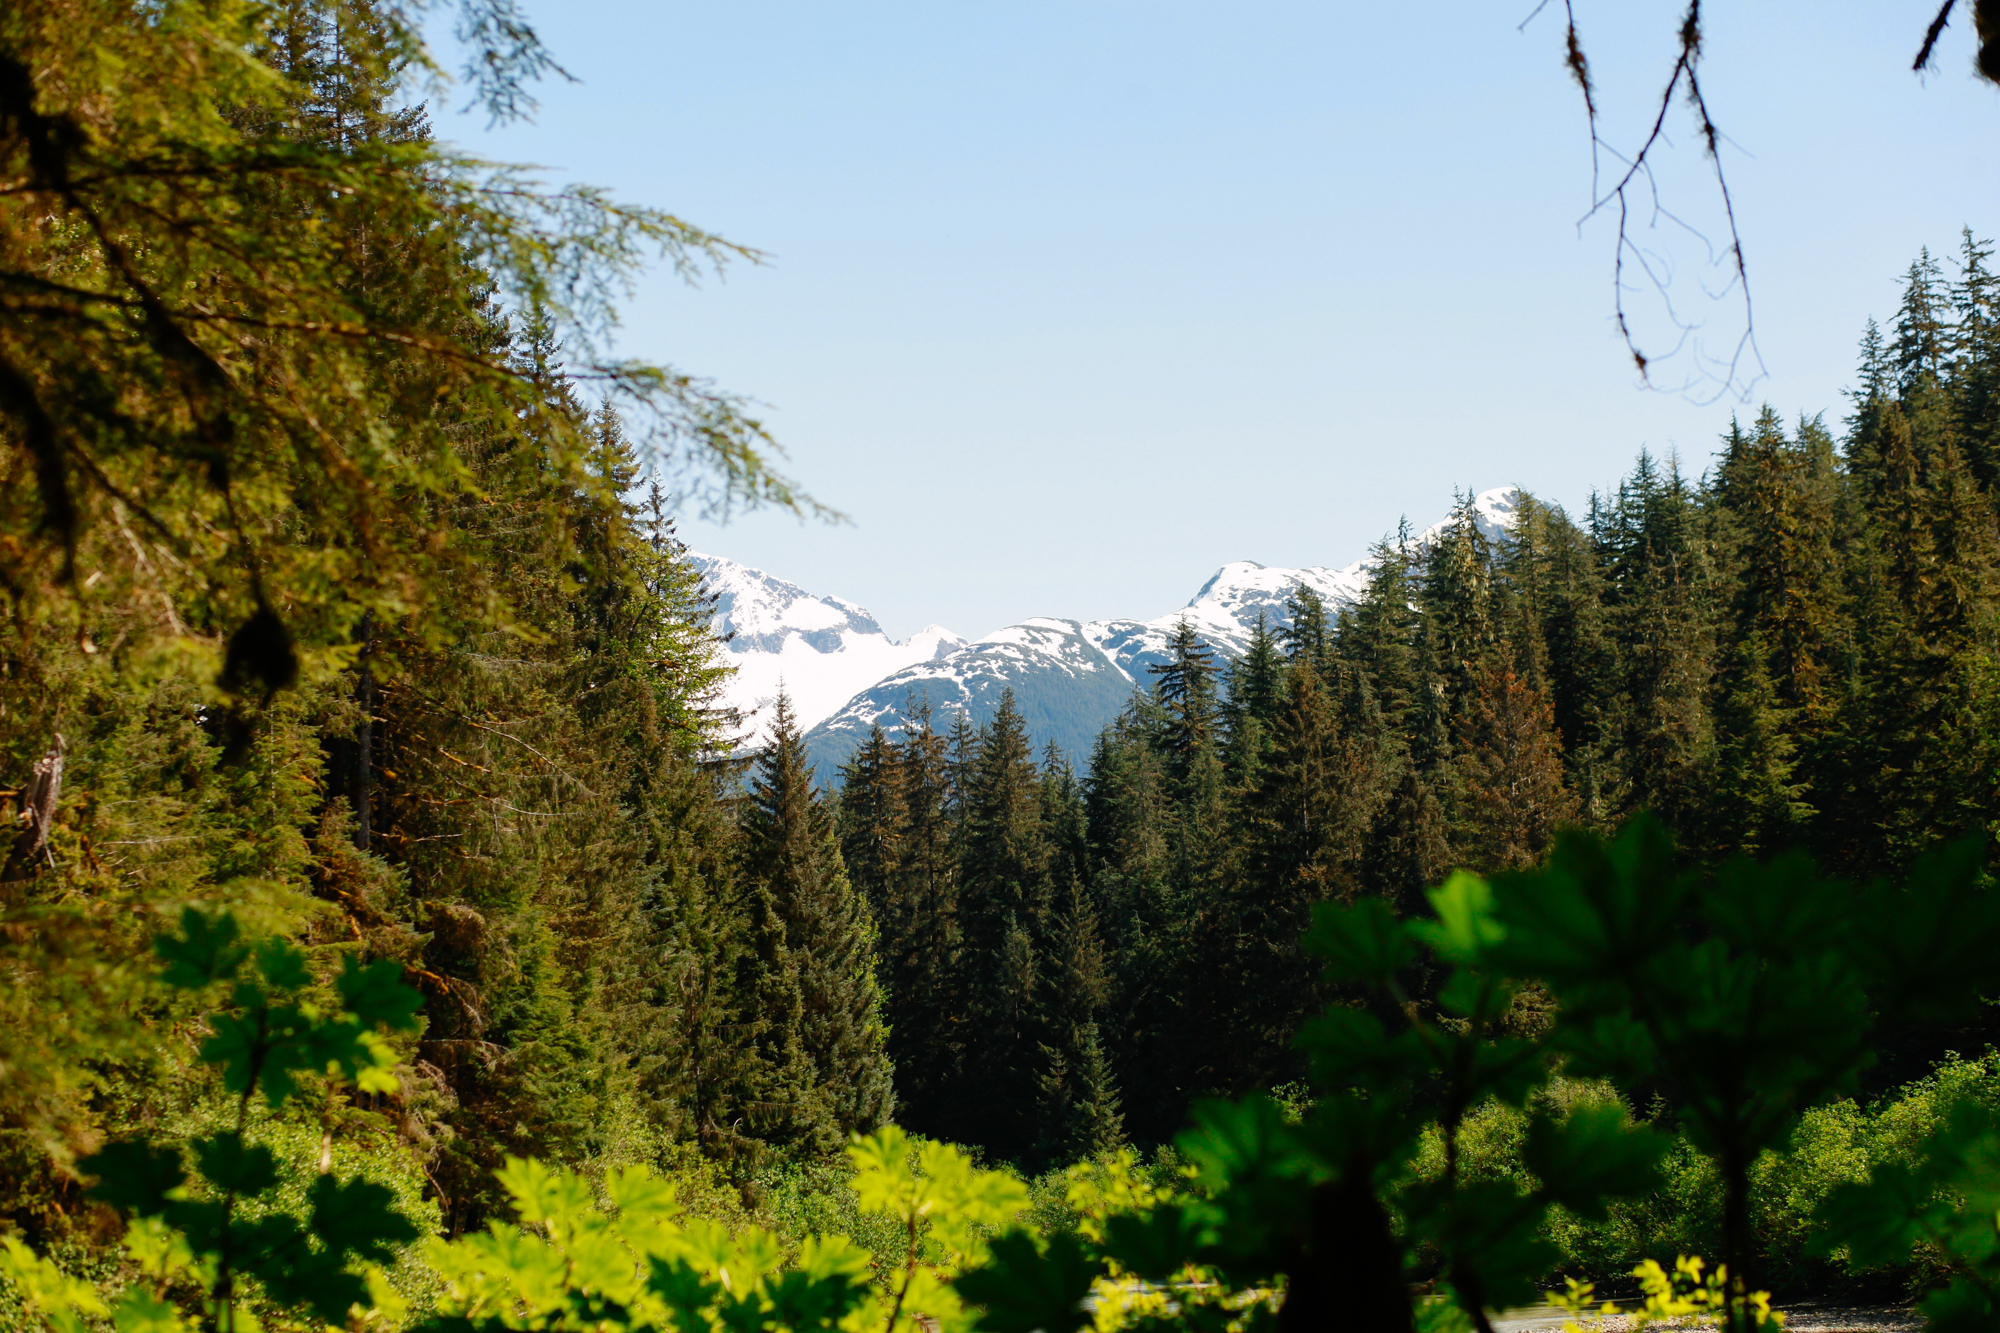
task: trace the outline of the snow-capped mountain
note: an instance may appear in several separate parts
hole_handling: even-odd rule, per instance
[[[808,751],[822,777],[829,777],[877,724],[893,736],[905,728],[912,709],[928,705],[941,729],[962,709],[976,725],[991,717],[1008,687],[1037,746],[1052,740],[1081,765],[1097,735],[1128,703],[1134,689],[1151,683],[1148,667],[1165,661],[1168,641],[1183,618],[1207,644],[1229,657],[1246,647],[1259,612],[1273,629],[1285,623],[1285,595],[1299,582],[1311,586],[1334,607],[1347,603],[1366,585],[1365,567],[1273,569],[1247,561],[1226,565],[1180,610],[1149,620],[1078,621],[1039,617],[996,631],[945,657],[904,668],[861,691],[806,734]]]
[[[1090,636],[1091,627],[1073,620],[1036,618],[999,630],[937,661],[907,667],[858,692],[838,711],[806,733],[807,752],[822,781],[829,781],[876,724],[893,735],[905,729],[915,711],[928,706],[938,729],[948,728],[955,712],[964,711],[976,726],[992,717],[1005,690],[1012,687],[1029,734],[1037,747],[1051,740],[1081,761],[1098,731],[1122,709],[1131,697],[1134,679]]]
[[[1366,586],[1370,563],[1365,559],[1343,568],[1269,568],[1246,560],[1224,565],[1184,608],[1149,620],[1072,621],[1038,617],[995,632],[951,652],[914,662],[864,687],[807,731],[807,749],[822,779],[828,781],[875,725],[894,735],[907,725],[912,708],[928,706],[941,730],[961,708],[976,726],[990,718],[1009,687],[1037,746],[1052,740],[1081,766],[1098,734],[1126,705],[1134,688],[1151,683],[1147,667],[1165,661],[1167,641],[1183,618],[1220,654],[1233,657],[1247,645],[1259,613],[1273,630],[1285,624],[1284,598],[1296,584],[1311,586],[1334,610],[1353,601]],[[1475,521],[1490,541],[1512,527],[1519,495],[1512,487],[1487,491],[1474,498]],[[1413,537],[1421,548],[1445,529],[1440,521]]]
[[[834,713],[858,691],[909,666],[940,660],[966,646],[966,639],[934,624],[901,643],[891,639],[866,609],[837,597],[815,595],[794,584],[727,558],[689,553],[716,599],[717,630],[733,634],[724,649],[737,672],[726,693],[728,702],[750,715],[754,740],[763,740],[780,686],[789,696],[802,728],[809,728]]]

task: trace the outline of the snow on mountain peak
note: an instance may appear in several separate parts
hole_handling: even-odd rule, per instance
[[[726,649],[738,672],[727,694],[737,707],[758,711],[757,739],[762,739],[772,703],[781,686],[790,694],[823,781],[830,778],[872,725],[898,732],[912,703],[927,702],[941,726],[949,713],[964,709],[976,724],[988,720],[1004,690],[1015,689],[1019,709],[1037,741],[1052,740],[1080,761],[1099,730],[1125,705],[1133,688],[1151,683],[1147,668],[1165,661],[1172,636],[1183,620],[1223,658],[1246,649],[1260,613],[1273,631],[1288,623],[1285,600],[1301,584],[1314,589],[1333,613],[1360,598],[1373,567],[1367,558],[1345,567],[1268,567],[1250,560],[1223,564],[1183,608],[1148,620],[1073,621],[1038,616],[969,641],[938,626],[927,626],[902,644],[889,639],[867,610],[837,597],[821,596],[733,560],[694,555],[717,598],[722,628],[736,632]],[[1488,540],[1496,541],[1514,526],[1521,497],[1514,487],[1502,487],[1473,496],[1474,519]],[[1449,518],[1413,536],[1415,546],[1425,548],[1448,528]]]
[[[723,649],[737,673],[725,691],[728,702],[753,717],[753,740],[764,740],[773,704],[781,689],[789,695],[802,731],[828,717],[865,687],[906,667],[944,658],[967,644],[964,637],[932,624],[902,643],[891,640],[868,610],[839,597],[814,595],[799,586],[731,559],[689,552],[714,596],[719,630],[734,635]]]
[[[1496,542],[1505,534],[1511,531],[1518,516],[1520,493],[1517,487],[1508,486],[1484,491],[1473,497],[1473,506],[1476,525],[1488,542]],[[1452,520],[1448,517],[1423,530],[1414,541],[1420,547],[1427,546],[1448,528]]]

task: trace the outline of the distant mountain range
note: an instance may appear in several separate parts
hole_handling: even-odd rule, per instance
[[[1341,568],[1273,568],[1242,560],[1223,566],[1183,608],[1149,620],[1078,621],[1036,617],[970,641],[932,624],[902,644],[890,639],[867,610],[837,597],[821,596],[732,560],[695,553],[692,558],[718,597],[719,628],[734,633],[726,649],[737,670],[729,700],[747,712],[761,739],[780,685],[790,697],[821,779],[829,781],[875,725],[894,735],[906,727],[912,707],[927,703],[940,730],[962,709],[976,726],[989,720],[1009,686],[1037,747],[1052,740],[1082,766],[1096,737],[1151,678],[1145,668],[1164,661],[1168,639],[1183,618],[1224,658],[1241,653],[1261,612],[1273,629],[1285,624],[1285,595],[1302,582],[1337,609],[1365,589],[1369,570],[1365,559]],[[1512,525],[1517,492],[1511,487],[1486,491],[1475,498],[1481,529],[1494,539]],[[1441,528],[1440,523],[1418,535],[1420,544]]]

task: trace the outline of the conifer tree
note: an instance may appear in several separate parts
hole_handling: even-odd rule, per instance
[[[1902,299],[1896,322],[1891,361],[1900,395],[1908,399],[1926,382],[1934,384],[1944,376],[1951,344],[1950,307],[1947,291],[1943,290],[1941,268],[1925,246],[1905,275]]]
[[[1837,565],[1833,549],[1835,498],[1831,441],[1817,421],[1801,422],[1796,444],[1787,440],[1777,414],[1766,406],[1748,433],[1732,422],[1715,482],[1715,499],[1724,523],[1722,542],[1733,547],[1722,554],[1737,570],[1732,623],[1738,638],[1755,636],[1774,656],[1766,666],[1787,706],[1813,714],[1822,707],[1830,654],[1830,630],[1837,611]]]
[[[962,929],[966,1035],[953,1121],[958,1133],[1009,1160],[1031,1152],[1036,1136],[1035,1078],[1042,1065],[1039,969],[1048,934],[1051,895],[1048,840],[1042,821],[1041,779],[1011,689],[1005,691],[993,718],[980,732],[963,797],[959,914]]]
[[[1502,575],[1514,608],[1517,665],[1534,661],[1532,640],[1540,639],[1540,682],[1523,664],[1516,667],[1538,688],[1546,690],[1561,745],[1568,781],[1586,814],[1602,820],[1620,803],[1615,750],[1618,731],[1618,647],[1607,620],[1603,579],[1590,536],[1559,509],[1524,495],[1518,507],[1520,540],[1510,540],[1503,550]]]
[[[1575,822],[1580,808],[1565,781],[1559,739],[1548,698],[1504,663],[1492,662],[1480,673],[1468,720],[1466,746],[1459,758],[1465,803],[1464,832],[1457,842],[1470,865],[1485,872],[1527,868],[1537,864],[1558,828]]]
[[[1424,554],[1421,594],[1424,651],[1445,700],[1444,721],[1455,729],[1460,724],[1496,642],[1492,586],[1492,562],[1490,548],[1480,528],[1472,494],[1461,494],[1445,527]]]
[[[2000,485],[2000,277],[1992,269],[1993,244],[1977,240],[1968,227],[1962,233],[1959,274],[1949,293],[1956,321],[1949,375],[1954,387],[1955,429],[1975,479],[1989,492]]]
[[[1334,622],[1319,592],[1301,581],[1288,590],[1284,603],[1285,617],[1273,635],[1288,661],[1310,661],[1323,673],[1334,642]]]
[[[1699,777],[1712,755],[1713,731],[1708,699],[1714,670],[1715,598],[1707,547],[1701,534],[1696,495],[1673,462],[1663,474],[1643,451],[1631,478],[1623,484],[1596,537],[1606,565],[1607,598],[1621,648],[1623,794],[1628,807],[1650,809],[1680,827],[1700,802]]]
[[[1404,764],[1393,786],[1389,789],[1370,828],[1363,863],[1367,887],[1405,915],[1422,911],[1424,892],[1439,883],[1455,864],[1448,815],[1423,774],[1414,765]]]
[[[1422,675],[1414,563],[1406,521],[1394,541],[1382,541],[1369,548],[1370,577],[1361,598],[1341,612],[1336,635],[1340,660],[1364,674],[1395,763],[1403,762],[1415,748],[1413,729],[1429,685]]]
[[[1034,1158],[1044,1165],[1063,1165],[1093,1157],[1123,1144],[1124,1134],[1118,1094],[1097,1021],[1110,996],[1105,960],[1098,937],[1095,914],[1080,882],[1070,877],[1049,920],[1050,943],[1041,976],[1042,1025],[1047,1035],[1041,1046],[1043,1065],[1038,1081],[1038,1119]]]
[[[1253,782],[1269,747],[1270,729],[1283,704],[1285,661],[1279,650],[1280,637],[1270,632],[1265,615],[1260,611],[1253,625],[1250,639],[1242,654],[1227,665],[1227,697],[1221,709],[1224,731],[1223,760],[1231,783],[1237,785]],[[1323,625],[1319,636],[1322,656],[1331,651],[1331,636]],[[1300,585],[1294,592],[1311,592]]]
[[[900,878],[902,846],[908,814],[902,788],[904,775],[899,755],[878,724],[841,770],[838,817],[843,862],[854,885],[862,891],[877,922],[888,922],[891,890]]]
[[[1219,1085],[1235,1092],[1297,1078],[1302,1072],[1291,1044],[1300,1024],[1318,1008],[1317,968],[1299,946],[1315,903],[1349,899],[1359,888],[1363,848],[1373,811],[1374,783],[1368,753],[1341,732],[1337,703],[1322,687],[1310,662],[1300,662],[1287,672],[1285,705],[1275,724],[1271,752],[1254,785],[1240,795],[1234,841],[1239,849],[1228,905],[1228,949],[1217,961],[1223,1003],[1213,1040]]]
[[[779,694],[769,742],[759,759],[744,814],[744,875],[754,895],[760,974],[756,993],[767,1030],[760,1043],[770,1066],[769,1097],[780,1106],[784,1120],[773,1136],[821,1153],[837,1148],[851,1132],[876,1128],[892,1110],[890,1075],[875,967],[875,928],[864,899],[848,882],[831,818],[822,803],[787,696]]]
[[[1164,762],[1147,740],[1156,732],[1151,696],[1142,694],[1097,740],[1084,790],[1089,862],[1088,884],[1114,977],[1108,1009],[1099,1029],[1126,1104],[1128,1129],[1141,1141],[1162,1141],[1173,1133],[1180,1093],[1173,1047],[1180,1024],[1179,953],[1182,944],[1181,915],[1171,893],[1170,823],[1173,819]]]
[[[1738,643],[1717,704],[1718,755],[1705,826],[1704,850],[1719,857],[1736,854],[1759,855],[1798,844],[1815,810],[1804,798],[1807,785],[1793,778],[1797,765],[1790,713],[1771,675],[1768,652],[1754,631]]]
[[[910,724],[897,751],[904,816],[897,875],[889,894],[883,932],[890,1040],[900,1098],[899,1121],[915,1132],[938,1133],[948,1123],[960,1075],[965,995],[961,974],[959,910],[959,854],[955,839],[950,743],[934,730],[928,701],[918,698],[905,710]]]
[[[1199,637],[1186,617],[1178,621],[1166,647],[1166,660],[1147,668],[1154,678],[1153,693],[1159,709],[1160,729],[1157,745],[1167,762],[1169,778],[1177,787],[1182,805],[1191,808],[1211,802],[1218,787],[1222,714],[1217,695],[1218,670],[1212,651]]]

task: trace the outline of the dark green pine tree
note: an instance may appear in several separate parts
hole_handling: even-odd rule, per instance
[[[1797,763],[1791,721],[1794,710],[1784,704],[1769,668],[1771,655],[1755,632],[1740,639],[1721,681],[1716,711],[1718,750],[1710,792],[1711,803],[1697,847],[1705,854],[1720,859],[1735,855],[1767,855],[1800,843],[1815,809],[1802,798],[1806,785],[1794,778]]]
[[[1097,739],[1084,789],[1089,885],[1113,980],[1108,1008],[1100,1022],[1100,1036],[1126,1101],[1128,1130],[1141,1142],[1164,1142],[1179,1130],[1177,1076],[1164,1054],[1170,1051],[1179,1025],[1178,955],[1180,918],[1170,895],[1169,825],[1172,818],[1163,761],[1147,741],[1155,728],[1151,695],[1141,694]]]
[[[781,1106],[785,1123],[778,1136],[812,1152],[834,1152],[854,1130],[872,1130],[889,1118],[893,1097],[874,955],[877,934],[865,900],[848,881],[832,819],[820,797],[788,697],[779,695],[769,743],[759,757],[744,811],[744,875],[756,896],[760,1014],[770,1022],[764,1044],[772,1070],[771,1098]]]
[[[2000,486],[2000,277],[1990,267],[1994,249],[1990,242],[1977,241],[1969,228],[1962,233],[1959,277],[1949,291],[1956,322],[1949,370],[1956,412],[1956,431],[1973,474],[1983,488],[1990,491]]]
[[[1341,613],[1336,632],[1337,652],[1343,665],[1355,667],[1364,675],[1395,763],[1400,765],[1414,750],[1413,728],[1425,703],[1427,685],[1421,668],[1415,572],[1407,521],[1403,524],[1395,540],[1379,542],[1369,550],[1370,579],[1360,598]]]
[[[1461,724],[1497,642],[1492,590],[1492,552],[1479,526],[1473,495],[1466,493],[1459,496],[1447,524],[1424,553],[1420,595],[1424,645],[1430,668],[1445,700],[1444,721],[1455,731]]]
[[[1690,829],[1705,803],[1700,783],[1714,752],[1709,699],[1714,674],[1716,598],[1697,496],[1673,462],[1663,473],[1643,451],[1631,477],[1622,483],[1614,506],[1600,513],[1601,526],[1595,533],[1607,579],[1607,598],[1621,651],[1621,786],[1626,808],[1649,808],[1678,829]]]
[[[1338,701],[1330,697],[1309,661],[1301,661],[1285,675],[1285,702],[1273,725],[1270,752],[1254,783],[1239,794],[1231,838],[1237,851],[1227,905],[1228,946],[1219,961],[1217,987],[1221,995],[1217,1084],[1232,1094],[1294,1080],[1305,1072],[1292,1043],[1299,1026],[1324,1000],[1315,981],[1319,968],[1300,947],[1315,903],[1349,898],[1357,891],[1375,786],[1367,753],[1341,732]]]
[[[1310,660],[1324,679],[1334,640],[1334,621],[1321,594],[1301,581],[1288,590],[1284,603],[1284,618],[1273,637],[1289,661]]]
[[[1222,738],[1222,717],[1217,688],[1218,670],[1213,652],[1184,617],[1176,625],[1166,647],[1166,661],[1147,667],[1154,678],[1153,693],[1158,706],[1159,728],[1155,745],[1166,761],[1168,777],[1184,810],[1195,812],[1212,806],[1220,791],[1220,746]]]
[[[903,776],[900,753],[878,725],[842,768],[837,814],[842,856],[851,883],[863,893],[878,924],[889,934],[889,903],[893,885],[898,881],[907,814],[902,788]]]
[[[1223,760],[1228,781],[1235,787],[1253,783],[1270,746],[1270,728],[1284,705],[1285,658],[1280,651],[1280,639],[1269,630],[1265,615],[1260,610],[1245,649],[1226,669],[1227,697],[1222,707],[1224,733]],[[1321,655],[1330,652],[1331,640],[1321,608]],[[1293,591],[1315,597],[1303,584]]]
[[[1036,1080],[1042,1069],[1039,956],[1047,938],[1050,905],[1049,847],[1042,821],[1042,781],[1011,689],[1004,692],[993,719],[980,731],[963,792],[959,916],[963,937],[960,972],[964,989],[964,1052],[951,1120],[954,1138],[982,1145],[1002,1160],[1023,1160],[1033,1151],[1038,1127]]]
[[[1176,1004],[1178,1036],[1162,1042],[1165,1032],[1156,1029],[1152,1059],[1177,1091],[1163,1094],[1171,1101],[1216,1090],[1227,1041],[1219,970],[1230,946],[1226,889],[1226,792],[1221,752],[1222,718],[1213,653],[1183,617],[1168,642],[1166,660],[1149,668],[1154,676],[1148,743],[1160,757],[1168,798],[1164,828],[1167,858],[1165,931],[1161,939]]]
[[[931,711],[926,700],[913,699],[907,709],[908,727],[897,749],[903,817],[897,872],[888,891],[883,929],[890,1027],[890,1050],[897,1074],[900,1123],[914,1132],[939,1135],[948,1123],[961,1069],[964,993],[960,978],[959,873],[949,741],[933,729]]]
[[[1834,622],[1838,617],[1839,568],[1834,549],[1836,489],[1832,443],[1817,419],[1801,422],[1795,444],[1787,438],[1775,411],[1766,406],[1748,433],[1732,422],[1713,487],[1718,516],[1717,557],[1732,576],[1731,632],[1738,643],[1754,636],[1772,656],[1765,665],[1785,705],[1812,717],[1826,704]]]
[[[1949,405],[1929,383],[1919,381],[1908,400],[1884,406],[1873,445],[1880,484],[1869,505],[1872,534],[1862,594],[1867,604],[1858,697],[1843,732],[1846,806],[1824,822],[1838,859],[1860,872],[1896,866],[1935,841],[1991,818],[1992,789],[1973,737],[1988,689],[1980,662],[1994,647],[1990,606],[1997,564],[1993,501],[1978,487],[1950,429]]]
[[[1943,283],[1941,267],[1925,247],[1906,273],[1891,355],[1896,387],[1903,398],[1909,399],[1923,382],[1939,382],[1944,376],[1952,345],[1951,304]]]
[[[1447,876],[1454,865],[1448,814],[1423,774],[1412,764],[1402,764],[1369,830],[1362,875],[1368,891],[1389,901],[1402,915],[1420,916],[1430,908],[1423,895]]]
[[[1825,769],[1837,747],[1826,730],[1846,689],[1841,668],[1841,568],[1835,547],[1839,492],[1832,442],[1818,420],[1801,421],[1795,440],[1788,440],[1776,413],[1766,406],[1748,432],[1733,422],[1711,487],[1712,530],[1720,582],[1731,589],[1720,632],[1725,644],[1715,689],[1716,778],[1709,788],[1715,812],[1705,823],[1718,851],[1790,845],[1808,833],[1814,772],[1799,763],[1802,751],[1817,757],[1813,769]],[[1817,777],[1837,788],[1838,776],[1821,770]]]
[[[1109,980],[1091,903],[1080,882],[1070,878],[1049,921],[1049,946],[1040,979],[1042,988],[1043,1067],[1038,1079],[1038,1120],[1034,1159],[1045,1168],[1090,1159],[1125,1142],[1120,1100],[1097,1022],[1109,999]]]
[[[1403,521],[1395,538],[1370,548],[1370,580],[1361,597],[1341,614],[1336,636],[1337,657],[1356,681],[1342,707],[1348,735],[1365,737],[1371,724],[1380,728],[1369,766],[1374,814],[1363,862],[1364,888],[1408,911],[1425,911],[1422,895],[1449,867],[1448,815],[1433,785],[1448,745],[1444,696],[1431,665],[1427,628],[1417,606],[1420,594],[1418,561],[1408,523]]]
[[[1533,687],[1546,692],[1561,745],[1568,783],[1587,819],[1603,820],[1618,803],[1614,745],[1617,734],[1617,645],[1609,630],[1603,602],[1604,587],[1592,541],[1562,510],[1523,494],[1518,505],[1516,527],[1501,551],[1499,578],[1510,608],[1509,622],[1516,668]]]

